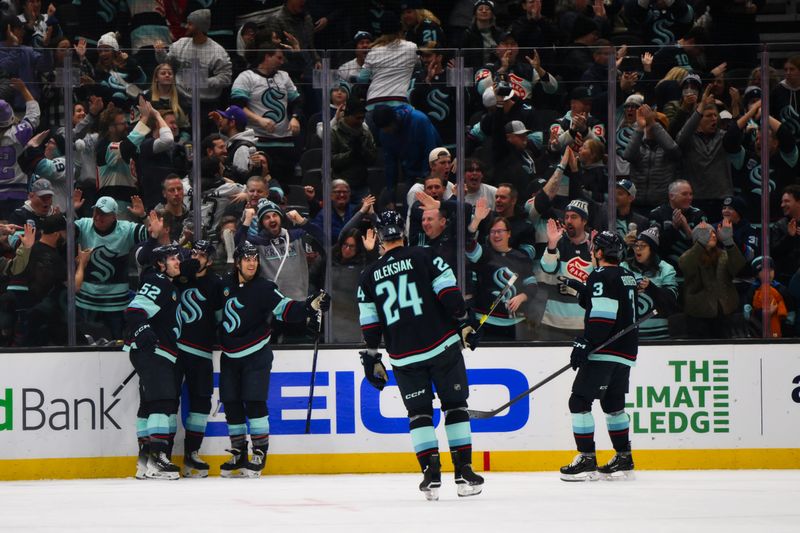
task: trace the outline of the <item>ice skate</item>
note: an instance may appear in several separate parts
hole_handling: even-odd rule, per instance
[[[183,463],[182,472],[183,477],[188,478],[204,478],[208,477],[209,465],[200,458],[198,451],[194,451],[189,454],[185,454]]]
[[[266,459],[266,455],[264,451],[257,449],[253,451],[252,460],[248,461],[248,462],[244,469],[246,472],[246,477],[255,478],[259,478],[265,466]]]
[[[484,478],[473,471],[471,464],[464,464],[456,468],[455,476],[455,480],[457,491],[459,497],[465,497],[477,495],[482,492],[482,486],[484,482]]]
[[[423,481],[420,483],[419,488],[425,495],[426,499],[429,501],[437,501],[439,497],[438,492],[441,485],[441,466],[438,452],[430,455],[430,462],[423,472]]]
[[[631,481],[635,479],[634,470],[634,464],[630,452],[616,453],[609,462],[605,465],[598,467],[598,471],[602,479],[610,481]]]
[[[220,476],[226,478],[245,477],[249,477],[247,469],[249,464],[247,452],[235,448],[226,450],[233,456],[225,463],[220,466]]]
[[[579,453],[569,465],[560,468],[561,480],[570,482],[595,481],[599,479],[597,469],[596,458],[594,454],[590,454]]]
[[[147,466],[149,455],[149,444],[139,443],[139,451],[137,459],[137,464],[135,478],[138,480],[142,480],[146,479]]]
[[[180,476],[180,469],[172,463],[164,451],[150,454],[147,463],[147,468],[145,474],[146,479],[167,480],[177,480]]]

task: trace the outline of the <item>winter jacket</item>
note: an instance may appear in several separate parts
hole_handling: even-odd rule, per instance
[[[629,143],[624,152],[622,157],[630,163],[630,171],[629,178],[635,184],[637,193],[634,205],[653,206],[661,204],[668,195],[668,185],[677,178],[680,165],[680,148],[660,124],[654,124],[650,130],[651,136],[645,139],[643,130],[635,128]]]
[[[719,128],[713,136],[708,137],[696,131],[702,117],[696,110],[690,116],[676,137],[676,143],[682,149],[685,176],[692,186],[695,200],[709,200],[718,199],[732,194],[733,186],[728,155],[723,148],[723,139],[725,132]]]
[[[364,124],[360,130],[349,127],[343,120],[336,122],[331,129],[331,164],[334,177],[344,179],[350,185],[351,189],[361,188],[367,185],[368,167],[374,165],[377,158],[377,150],[374,139],[368,127]]]
[[[709,259],[709,254],[700,243],[696,243],[680,257],[679,263],[684,276],[684,311],[689,317],[704,318],[714,318],[720,315],[729,315],[735,312],[739,306],[739,297],[732,280],[746,264],[746,260],[735,245],[719,249],[719,255],[716,262],[707,264],[705,260]]]
[[[387,189],[392,190],[397,182],[398,174],[398,161],[402,168],[404,181],[412,183],[427,175],[430,169],[428,158],[430,151],[442,144],[438,133],[426,115],[406,104],[393,107],[396,120],[396,128],[392,133],[380,132],[379,137],[383,149],[386,184]]]

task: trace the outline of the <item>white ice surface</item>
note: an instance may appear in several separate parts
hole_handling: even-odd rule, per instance
[[[307,476],[268,476],[254,480],[210,478],[205,480],[137,481],[132,479],[12,482],[0,482],[0,531],[47,531],[62,532],[149,531],[180,532],[184,531],[337,532],[489,532],[667,532],[799,532],[800,526],[800,471],[639,471],[633,482],[564,483],[553,473],[487,473],[484,493],[471,498],[457,498],[451,473],[444,473],[439,502],[427,502],[416,488],[421,476],[408,474]]]

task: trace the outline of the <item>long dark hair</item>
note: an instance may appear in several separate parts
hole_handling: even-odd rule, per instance
[[[336,264],[352,264],[365,261],[366,253],[363,244],[361,232],[356,227],[345,232],[341,233],[332,254],[332,258]],[[343,259],[341,250],[343,244],[350,238],[354,238],[356,245],[356,253],[353,258],[345,262]]]

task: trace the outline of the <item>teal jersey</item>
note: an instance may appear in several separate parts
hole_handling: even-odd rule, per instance
[[[94,230],[92,218],[81,218],[74,222],[80,234],[78,242],[83,249],[91,248],[93,250],[84,275],[84,281],[76,297],[77,306],[83,309],[108,312],[125,310],[130,300],[129,294],[128,269],[129,255],[135,245],[147,239],[148,235],[144,225],[127,221],[118,220],[112,231],[107,235],[100,235]]]
[[[678,292],[679,290],[674,267],[663,260],[659,262],[657,270],[643,271],[632,263],[622,262],[620,266],[630,271],[634,276],[638,284],[645,277],[649,279],[651,284],[665,291],[671,295],[672,300],[677,301]],[[668,321],[665,313],[651,318],[643,322],[639,327],[639,338],[643,340],[660,340],[669,338]],[[656,308],[657,304],[652,295],[652,291],[638,292],[637,303],[637,320]]]

